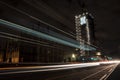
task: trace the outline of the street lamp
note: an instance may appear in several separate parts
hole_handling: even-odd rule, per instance
[[[75,54],[72,54],[72,58],[76,58]]]
[[[101,52],[97,52],[96,55],[99,56],[101,55]]]

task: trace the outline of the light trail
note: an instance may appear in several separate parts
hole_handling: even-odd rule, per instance
[[[29,38],[24,37],[12,34],[4,32],[0,32],[0,37],[10,39],[17,41],[20,41],[32,44],[37,45],[48,46],[46,47],[56,48],[64,50],[67,50],[65,49],[64,49],[58,46],[49,45],[47,42],[43,42],[38,40],[36,40]],[[2,34],[2,35],[1,36],[1,34]]]
[[[56,65],[42,66],[36,66],[22,67],[13,67],[5,68],[1,68],[0,70],[6,70],[13,69],[11,70],[16,69],[36,69],[34,68],[38,69],[36,68],[40,69],[44,69],[53,68],[57,68],[70,67],[78,66],[82,68],[83,67],[96,66],[101,64],[98,63],[79,63],[75,64],[66,64],[62,65],[64,64],[60,65]],[[30,64],[29,62],[28,64]],[[26,64],[26,63],[25,62],[25,64]],[[32,63],[31,62],[31,64],[32,64]],[[34,63],[33,62],[33,64],[34,64]],[[38,64],[39,64],[39,63],[38,62]]]
[[[23,73],[36,72],[40,72],[49,71],[62,70],[70,69],[77,68],[89,67],[94,66],[98,66],[101,64],[97,63],[85,63],[81,64],[73,64],[63,65],[59,65],[47,66],[43,66],[31,67],[27,67],[19,68],[21,67],[17,68],[6,68],[8,69],[12,69],[10,70],[12,71],[8,70],[4,72],[0,72],[0,75],[13,74],[19,73]],[[35,70],[32,69],[37,69]],[[19,71],[16,70],[21,70]],[[14,70],[16,71],[13,71]],[[7,73],[7,71],[8,71],[8,72]]]
[[[90,37],[89,24],[88,19],[86,19],[86,23],[87,21],[86,26],[87,38],[87,43],[90,44]]]
[[[114,60],[112,61],[111,61],[99,62],[101,64],[107,64],[118,63],[119,65],[120,61],[120,60]]]
[[[71,34],[60,29],[55,26],[48,23],[42,20],[31,15],[23,11],[12,6],[4,2],[0,1],[0,3],[1,3],[7,6],[12,9],[16,10],[16,11],[25,15],[33,19],[46,25],[57,30],[70,36],[74,38],[76,37],[76,34]],[[96,50],[95,48],[96,48],[98,47],[92,44],[88,44],[87,42],[85,43],[91,46],[96,47],[93,49]],[[87,47],[87,46],[86,45],[86,47]]]
[[[104,63],[98,62],[93,62],[91,63],[86,63],[72,64],[58,65],[43,66],[37,66],[23,67],[16,67],[4,68],[0,68],[1,72],[0,70],[0,75],[12,74],[21,73],[37,72],[52,71],[59,70],[63,70],[77,68],[82,68],[87,67],[98,66]],[[109,61],[103,64],[109,64],[107,63],[111,64],[116,63],[116,66],[119,62],[120,64],[120,61]]]
[[[35,42],[27,40],[20,39],[8,36],[2,35],[0,35],[0,37],[10,39],[18,41],[20,41],[32,44],[37,45],[47,46],[48,47],[57,48],[59,47],[54,46],[50,46],[50,45],[37,42]],[[62,50],[64,49],[60,48],[58,49],[62,49]]]
[[[69,41],[65,41],[67,40],[57,38],[43,33],[36,31],[31,29],[17,24],[11,22],[5,21],[7,20],[0,19],[0,24],[6,25],[10,27],[8,28],[11,28],[22,32],[30,35],[36,36],[36,37],[48,40],[52,41],[65,45],[77,48],[81,48],[80,49],[89,51],[90,50],[95,50],[95,48],[91,47],[92,46],[87,47],[88,45],[83,46],[78,43],[79,44],[72,43]]]
[[[1,34],[14,37],[17,39],[18,38],[28,40],[35,42],[41,43],[44,44],[48,44],[48,43],[41,41],[29,38],[16,35],[4,32],[1,32],[0,30],[0,34]]]
[[[21,13],[35,20],[36,21],[40,22],[50,27],[54,28],[54,29],[59,31],[72,37],[75,38],[75,34],[73,34],[73,35],[58,28],[53,25],[50,24],[42,20],[31,15],[23,11],[12,6],[4,2],[0,1],[0,3],[4,4],[4,5],[8,6],[8,7],[13,9],[20,13]]]

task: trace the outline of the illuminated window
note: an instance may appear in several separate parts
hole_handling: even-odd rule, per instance
[[[82,16],[80,19],[80,23],[81,25],[86,24],[86,16]]]

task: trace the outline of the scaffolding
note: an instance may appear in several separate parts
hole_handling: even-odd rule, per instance
[[[85,43],[89,45],[88,46],[87,49],[89,47],[90,43],[90,33],[89,29],[90,31],[89,27],[89,23],[86,15],[89,13],[82,13],[84,14],[75,16],[75,20],[76,30],[76,40],[82,45],[80,46],[85,46]],[[80,54],[81,56],[85,56],[86,55],[86,51],[82,49],[80,49]],[[87,34],[83,35],[82,33],[82,29],[83,31],[82,27],[85,27],[85,33]],[[89,53],[88,52],[90,51],[87,51],[88,55]]]

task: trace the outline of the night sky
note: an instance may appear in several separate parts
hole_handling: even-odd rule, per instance
[[[120,35],[119,37],[120,31],[120,0],[93,0],[89,1],[91,0],[86,0],[87,2],[86,4],[91,13],[94,15],[95,19],[96,27],[95,25],[96,31],[96,36],[97,38],[100,42],[102,47],[104,48],[106,52],[104,53],[115,55],[117,56],[118,55],[119,57],[120,53]]]
[[[103,50],[104,53],[109,55],[120,56],[120,35],[119,37],[120,31],[120,0],[59,0],[61,1],[55,0],[44,0],[47,4],[53,7],[56,11],[61,12],[61,14],[66,15],[67,18],[71,19],[71,21],[73,21],[74,15],[77,14],[81,13],[81,7],[83,7],[87,9],[89,13],[90,12],[94,17],[95,23],[95,31],[96,39],[99,43],[100,46],[97,46],[102,50]]]

